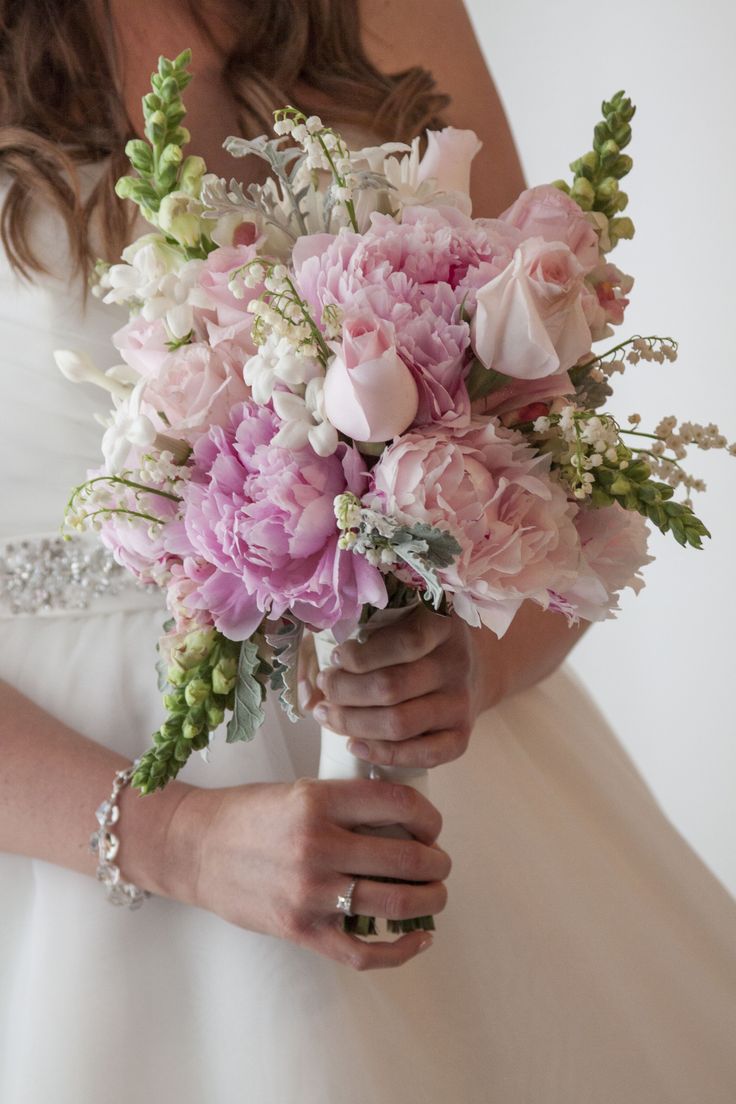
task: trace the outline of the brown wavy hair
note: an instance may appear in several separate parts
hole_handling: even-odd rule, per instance
[[[109,1],[85,0],[0,0],[0,173],[10,180],[0,219],[0,238],[15,271],[27,278],[49,270],[35,251],[31,237],[32,213],[37,201],[48,203],[64,220],[76,272],[86,273],[94,259],[90,232],[94,220],[106,260],[116,260],[130,230],[131,210],[116,197],[113,184],[128,166],[122,149],[134,132],[117,83],[115,32]],[[273,109],[293,100],[296,83],[307,90],[296,105],[309,114],[308,90],[327,96],[336,106],[333,120],[367,127],[387,140],[408,140],[427,127],[438,127],[450,99],[436,91],[432,76],[419,66],[390,76],[377,70],[367,58],[361,40],[357,0],[230,0],[225,4],[235,30],[232,47],[223,55],[223,76],[236,104],[241,135],[249,138],[270,130]],[[90,194],[83,200],[79,177],[80,165],[107,163]],[[197,0],[183,1],[209,42],[213,41]]]

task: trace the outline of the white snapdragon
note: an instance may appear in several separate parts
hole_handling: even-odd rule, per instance
[[[198,287],[204,262],[200,260],[187,261],[181,252],[158,235],[152,234],[141,238],[123,252],[124,264],[111,266],[105,279],[109,286],[104,302],[123,304],[138,309],[148,322],[162,317],[171,336],[175,340],[183,340],[194,327],[194,308],[210,306],[205,293]]]

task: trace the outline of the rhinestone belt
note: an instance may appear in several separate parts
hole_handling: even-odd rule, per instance
[[[59,536],[40,536],[0,542],[0,616],[44,615],[129,606],[136,608],[154,607],[157,592],[140,586],[126,570],[115,562],[111,553],[97,542],[81,538],[66,540]],[[129,596],[130,601],[109,601]]]

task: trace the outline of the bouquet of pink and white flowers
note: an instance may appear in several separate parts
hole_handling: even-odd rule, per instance
[[[296,662],[304,629],[335,641],[380,621],[379,611],[424,603],[502,636],[525,600],[574,620],[611,617],[623,588],[641,589],[649,524],[696,548],[707,533],[688,500],[674,501],[675,487],[698,488],[679,463],[689,443],[726,446],[717,429],[664,421],[652,435],[641,432],[635,415],[625,430],[605,407],[613,374],[640,360],[674,360],[677,344],[668,338],[635,337],[598,354],[592,348],[621,324],[633,281],[606,259],[617,242],[634,234],[619,182],[632,168],[626,153],[634,107],[621,92],[604,105],[593,148],[573,165],[574,181],[529,189],[499,219],[471,218],[470,165],[480,145],[472,131],[428,132],[423,157],[418,140],[351,151],[336,131],[290,107],[275,113],[275,137],[227,141],[232,155],[264,158],[272,173],[265,185],[244,186],[208,175],[202,159],[184,155],[182,91],[188,80],[188,54],[161,62],[144,105],[147,141],[131,141],[126,150],[136,173],[120,181],[118,193],[136,202],[154,229],[126,249],[120,264],[97,267],[95,293],[130,309],[130,321],[114,337],[123,363],[103,375],[80,353],[57,354],[67,376],[103,383],[115,400],[102,443],[105,464],[71,495],[66,522],[73,529],[95,528],[117,559],[144,583],[164,589],[171,619],[160,644],[167,715],[133,780],[144,793],[165,785],[231,712],[227,741],[252,738],[269,688],[294,720]]]

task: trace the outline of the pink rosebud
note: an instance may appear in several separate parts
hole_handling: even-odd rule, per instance
[[[591,348],[591,334],[582,305],[583,269],[568,246],[537,237],[523,241],[516,250],[509,266],[477,292],[477,306],[472,325],[473,344],[478,357],[485,366],[512,378],[537,379],[569,369]]]
[[[471,164],[482,145],[474,131],[447,127],[437,131],[427,130],[427,149],[418,167],[417,178],[419,183],[434,178],[440,191],[449,192],[457,192],[467,195],[470,190],[470,178]]]
[[[334,427],[356,441],[363,442],[387,441],[402,433],[415,419],[419,402],[417,386],[409,369],[400,358],[395,347],[393,326],[367,311],[362,311],[344,319],[342,348],[335,346],[337,354],[327,371],[324,388],[324,406],[327,417]]]

